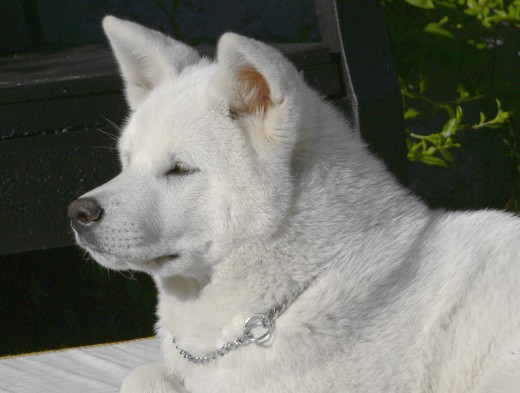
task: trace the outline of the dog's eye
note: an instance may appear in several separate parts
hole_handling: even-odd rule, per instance
[[[191,169],[186,165],[182,163],[176,163],[175,166],[166,171],[165,176],[168,177],[179,175],[185,175],[190,173]]]

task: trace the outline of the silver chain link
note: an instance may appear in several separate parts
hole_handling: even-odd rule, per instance
[[[234,340],[221,345],[217,349],[202,356],[196,356],[182,348],[179,347],[177,338],[174,334],[172,340],[181,356],[189,362],[195,364],[205,364],[218,359],[226,355],[232,351],[251,344],[252,343],[260,345],[268,341],[272,336],[274,329],[274,322],[287,308],[310,284],[314,280],[311,280],[288,297],[280,304],[271,309],[267,314],[252,314],[244,323],[242,336]],[[256,333],[256,336],[253,332],[254,329]]]

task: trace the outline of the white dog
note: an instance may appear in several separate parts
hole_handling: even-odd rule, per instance
[[[228,32],[218,42],[216,63],[199,57],[195,50],[158,32],[108,16],[103,24],[120,67],[131,112],[118,143],[123,171],[117,177],[73,202],[68,209],[78,243],[107,268],[140,270],[153,275],[159,292],[157,334],[162,338],[163,361],[133,370],[123,382],[122,392],[232,393],[341,392],[520,392],[520,219],[493,211],[451,213],[431,210],[397,183],[378,160],[372,156],[344,118],[307,85],[292,64],[276,50],[257,41]]]

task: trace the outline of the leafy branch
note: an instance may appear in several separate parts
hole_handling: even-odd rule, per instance
[[[497,109],[496,113],[492,119],[487,119],[484,113],[480,111],[480,119],[478,123],[472,124],[463,123],[463,108],[459,105],[452,106],[452,104],[434,102],[437,107],[445,109],[450,119],[444,125],[440,132],[423,135],[416,134],[408,130],[408,138],[407,142],[408,152],[407,156],[410,161],[418,161],[430,165],[445,167],[454,166],[454,161],[450,150],[462,146],[456,140],[456,136],[458,132],[466,130],[478,130],[486,128],[492,129],[504,126],[508,121],[513,112],[502,110],[500,101],[496,99]],[[410,107],[405,114],[405,118],[412,118],[420,115],[420,112]],[[455,101],[456,104],[465,101],[461,98]]]
[[[507,5],[504,0],[404,0],[409,4],[416,7],[424,9],[434,9],[438,7],[442,7],[451,9],[462,8],[465,15],[476,18],[486,28],[491,28],[495,25],[499,24],[508,23],[520,29],[520,0],[514,0]],[[441,28],[437,29],[448,21],[443,19],[438,23],[429,23],[424,30],[443,35],[452,35]]]
[[[409,160],[443,168],[456,173],[450,185],[454,201],[468,201],[461,193],[468,175],[464,169],[457,166],[453,157],[455,150],[467,148],[465,136],[478,131],[476,138],[488,138],[492,141],[503,141],[505,149],[496,146],[496,152],[507,157],[497,157],[497,163],[488,163],[486,168],[500,167],[507,170],[500,173],[497,180],[507,201],[506,208],[520,212],[520,115],[520,91],[518,87],[518,31],[520,27],[520,0],[380,0],[384,9],[386,22],[389,26],[392,49],[396,60],[403,101]],[[496,194],[491,191],[484,191],[491,202]],[[467,162],[468,154],[464,153],[459,155],[461,162]],[[516,172],[507,172],[508,168],[516,168]]]

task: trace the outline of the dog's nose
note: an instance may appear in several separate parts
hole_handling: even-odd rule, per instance
[[[81,198],[76,200],[69,204],[68,209],[68,215],[72,221],[85,225],[89,224],[100,219],[102,213],[102,209],[96,200],[91,198]]]

